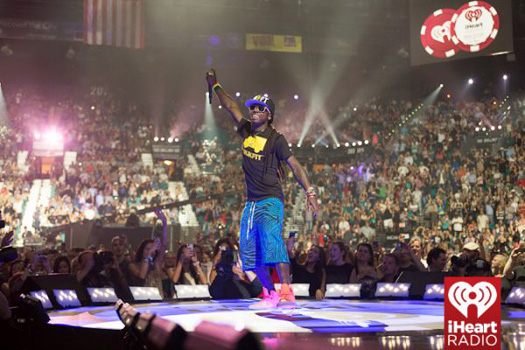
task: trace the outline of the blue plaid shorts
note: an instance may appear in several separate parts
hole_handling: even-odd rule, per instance
[[[272,267],[280,263],[289,263],[288,254],[282,236],[282,229],[284,213],[284,204],[277,198],[268,198],[258,201],[247,201],[242,214],[240,232],[240,251],[244,271],[251,271],[261,266]]]

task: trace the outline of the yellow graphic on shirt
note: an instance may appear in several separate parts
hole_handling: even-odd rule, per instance
[[[243,142],[243,154],[248,157],[252,159],[260,161],[264,156],[260,154],[263,150],[268,139],[258,136],[248,136]],[[248,151],[248,148],[251,148],[255,153]]]

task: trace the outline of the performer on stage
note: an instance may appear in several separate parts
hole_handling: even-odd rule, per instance
[[[282,236],[284,209],[284,197],[281,185],[284,174],[281,162],[286,162],[292,171],[296,179],[306,192],[307,198],[307,210],[312,210],[316,217],[318,209],[317,196],[308,179],[307,173],[292,153],[284,136],[276,131],[272,124],[275,117],[275,104],[269,97],[258,95],[246,102],[249,112],[249,119],[245,119],[236,101],[226,93],[218,82],[215,70],[211,69],[207,74],[206,78],[209,85],[217,95],[221,104],[230,114],[242,138],[243,170],[245,174],[247,201],[241,218],[240,247],[244,271],[255,271],[263,286],[263,299],[249,307],[255,309],[295,306],[295,297],[290,284],[290,264],[286,248]],[[276,291],[270,277],[269,267],[277,267],[282,286],[280,292]]]

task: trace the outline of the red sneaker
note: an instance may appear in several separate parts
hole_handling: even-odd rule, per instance
[[[295,309],[296,305],[296,301],[295,296],[292,289],[290,285],[286,284],[282,284],[281,286],[280,295],[280,300],[279,307]]]
[[[249,306],[250,309],[254,309],[256,310],[261,309],[276,308],[279,303],[280,299],[280,295],[274,290],[270,291],[270,292],[265,288],[263,288],[263,298],[259,301],[256,303]]]

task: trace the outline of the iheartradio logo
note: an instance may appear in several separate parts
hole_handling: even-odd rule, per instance
[[[481,9],[477,9],[475,10],[467,11],[465,15],[465,16],[468,20],[472,22],[472,21],[476,20],[476,21],[480,19],[482,15],[482,11]]]
[[[435,40],[444,44],[445,42],[445,38],[447,38],[449,42],[451,39],[451,21],[447,21],[441,26],[435,26],[431,31],[431,37]]]
[[[500,338],[501,332],[501,318],[500,293],[501,281],[494,277],[446,277],[445,282],[445,350],[501,350]]]
[[[478,318],[482,316],[496,301],[498,296],[497,291],[492,284],[485,282],[480,282],[472,286],[465,282],[457,282],[449,288],[448,296],[450,303],[468,319],[468,309],[470,305],[476,305]]]

